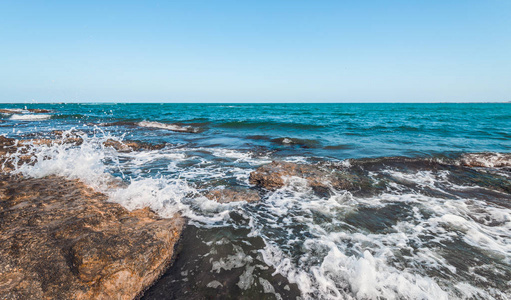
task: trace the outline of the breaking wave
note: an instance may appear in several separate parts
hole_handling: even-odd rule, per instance
[[[190,219],[190,227],[197,231],[189,242],[197,247],[202,246],[208,259],[200,260],[198,253],[195,258],[203,264],[200,270],[185,264],[173,279],[185,288],[219,289],[235,274],[234,283],[241,292],[253,289],[282,298],[296,289],[304,299],[441,299],[462,298],[506,299],[511,292],[511,209],[506,173],[467,167],[509,167],[509,156],[505,154],[467,154],[458,158],[430,159],[387,158],[343,161],[329,165],[362,178],[361,188],[371,193],[356,193],[332,189],[328,195],[318,195],[304,178],[289,177],[286,185],[274,191],[258,190],[263,196],[263,201],[249,204],[241,203],[221,204],[202,196],[213,188],[239,186],[250,188],[248,175],[259,166],[271,162],[272,157],[267,154],[259,155],[249,151],[216,148],[168,147],[161,150],[122,152],[103,145],[108,139],[123,140],[99,129],[91,135],[70,131],[62,133],[64,137],[79,135],[84,141],[79,145],[56,142],[49,145],[29,143],[10,158],[15,160],[28,154],[33,155],[33,162],[20,165],[15,172],[30,177],[57,175],[84,181],[128,209],[149,207],[163,217],[171,217],[178,212]],[[168,129],[175,125],[140,121],[140,126]],[[295,157],[287,160],[306,163],[306,159]],[[187,277],[193,272],[199,272],[200,276]]]
[[[34,121],[47,120],[52,118],[52,115],[44,114],[15,114],[10,117],[11,120],[28,121]]]
[[[143,121],[136,124],[138,125],[138,126],[151,128],[162,129],[179,132],[185,132],[194,133],[199,132],[199,128],[194,127],[190,126],[182,126],[174,124],[167,124],[158,122],[150,121]]]

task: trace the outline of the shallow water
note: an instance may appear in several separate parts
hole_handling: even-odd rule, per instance
[[[506,104],[113,104],[57,104],[26,106],[53,110],[44,117],[20,111],[15,114],[1,114],[0,133],[15,138],[43,137],[56,129],[78,133],[85,139],[81,146],[66,145],[36,146],[30,150],[40,158],[34,166],[23,165],[17,171],[27,176],[40,177],[52,174],[81,179],[129,209],[149,206],[165,218],[179,212],[189,219],[175,263],[157,284],[146,293],[145,299],[199,299],[203,298],[260,299],[453,299],[508,299],[511,292],[511,160],[495,153],[509,153],[511,148],[511,105]],[[288,178],[286,186],[272,192],[256,188],[248,183],[250,171],[273,160],[281,160],[318,165],[351,176],[356,187],[350,191],[332,189],[319,194],[302,178]],[[263,197],[261,202],[220,204],[207,199],[204,194],[212,189],[233,187],[253,188]],[[164,149],[124,153],[102,145],[108,138],[138,140],[153,143],[168,143]],[[464,166],[469,159],[480,162],[477,167]],[[115,177],[123,180],[127,185],[111,185]],[[22,105],[5,105],[1,108],[26,108]],[[466,153],[491,152],[483,156]]]

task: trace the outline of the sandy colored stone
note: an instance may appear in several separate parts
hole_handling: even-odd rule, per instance
[[[54,176],[37,179],[14,178],[3,174],[0,178],[0,268],[0,294],[2,299],[133,299],[154,282],[170,263],[174,249],[184,224],[183,219],[177,215],[170,219],[161,219],[148,209],[130,212],[117,204],[107,202],[106,196],[93,190],[77,180],[69,180]]]

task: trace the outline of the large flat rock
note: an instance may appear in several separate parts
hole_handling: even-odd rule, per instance
[[[161,219],[148,209],[130,212],[117,204],[107,202],[107,196],[97,192],[77,180],[69,180],[54,176],[37,179],[16,178],[6,175],[0,175],[0,266],[0,294],[2,299],[132,299],[141,293],[156,280],[169,265],[173,256],[174,246],[180,236],[184,223],[183,218],[177,215],[170,219]]]

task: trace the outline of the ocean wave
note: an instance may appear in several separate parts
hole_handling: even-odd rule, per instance
[[[171,169],[182,160],[186,165],[189,160],[193,161],[198,158],[185,155],[186,148],[168,149],[125,153],[107,145],[115,141],[122,143],[122,139],[103,132],[97,132],[93,135],[78,134],[83,142],[79,144],[23,142],[15,154],[10,157],[16,167],[14,172],[29,177],[39,178],[51,175],[56,175],[71,179],[79,179],[97,190],[110,196],[110,200],[118,203],[129,209],[149,207],[163,217],[172,217],[177,211],[192,219],[204,222],[214,222],[225,218],[223,211],[229,208],[206,198],[191,184],[187,183],[188,178],[195,180],[203,178],[210,179],[222,177],[228,172],[236,176],[245,177],[248,182],[248,172],[234,169],[192,165],[186,173],[180,172],[173,174]],[[170,171],[166,176],[148,177],[146,172],[140,172],[148,165],[152,165],[158,161],[163,161]],[[214,149],[214,155],[221,157],[231,158],[235,161],[250,161],[252,156],[229,150]],[[62,138],[78,135],[76,131],[71,130],[62,132]],[[29,163],[17,164],[28,156],[33,156]],[[207,161],[199,158],[199,164]],[[188,151],[193,152],[198,150],[191,149]]]
[[[502,275],[509,274],[511,251],[508,242],[511,238],[508,230],[511,222],[511,211],[507,208],[489,205],[485,202],[467,198],[444,199],[421,194],[388,192],[375,197],[357,197],[344,193],[335,194],[328,198],[317,197],[303,181],[296,180],[269,196],[262,208],[264,217],[253,217],[256,223],[254,234],[265,236],[266,247],[262,252],[265,262],[275,268],[277,272],[298,285],[305,299],[325,299],[344,298],[351,299],[404,298],[408,299],[495,298],[500,299],[510,290],[504,283],[487,278],[488,282],[479,284],[479,276],[469,270],[480,270],[481,274],[494,268],[492,261],[496,259],[503,264],[499,269]],[[411,175],[407,178],[419,184],[431,185],[433,179],[426,174],[415,177]],[[496,220],[485,224],[473,219]],[[308,237],[302,238],[297,232],[308,232]]]
[[[23,109],[0,109],[0,113],[5,114],[11,115],[13,114],[22,113],[26,113],[27,111]]]
[[[16,114],[23,113],[21,114],[32,113],[38,114],[43,113],[50,113],[53,111],[46,109],[42,109],[38,108],[34,109],[29,109],[25,107],[24,109],[15,108],[11,109],[0,109],[0,113],[7,114]]]
[[[188,125],[163,123],[154,121],[142,121],[138,122],[134,121],[125,121],[119,121],[103,123],[90,123],[90,125],[95,125],[104,127],[121,126],[137,126],[146,128],[161,129],[178,132],[195,133],[201,132],[202,128],[198,125],[205,125],[196,123],[192,125]]]
[[[329,194],[318,194],[308,180],[295,174],[287,177],[284,185],[272,191],[260,190],[264,198],[260,203],[238,205],[218,203],[201,196],[213,187],[248,186],[248,174],[259,166],[271,162],[271,156],[258,157],[251,152],[228,149],[179,147],[147,151],[124,153],[103,145],[109,140],[123,140],[107,133],[99,133],[92,135],[80,134],[84,142],[79,145],[66,144],[28,145],[14,156],[35,155],[35,163],[21,165],[16,172],[31,177],[58,175],[83,181],[108,195],[109,199],[131,209],[149,207],[163,217],[169,217],[179,211],[200,229],[188,238],[194,246],[208,252],[193,264],[181,266],[179,275],[193,271],[196,279],[186,281],[217,287],[228,280],[244,292],[258,288],[270,293],[285,292],[274,279],[277,274],[282,281],[297,286],[303,299],[375,299],[379,298],[434,299],[464,298],[505,299],[511,290],[508,279],[511,274],[511,207],[494,202],[499,196],[509,202],[510,182],[489,171],[463,166],[459,157],[444,158],[440,157],[418,158],[393,157],[310,164],[303,159],[300,163],[308,166],[302,174],[331,176],[337,171],[368,193],[349,192],[342,189],[331,189]],[[317,178],[316,182],[324,182],[323,178]],[[498,189],[502,195],[493,194]]]
[[[459,160],[461,164],[468,166],[475,167],[487,167],[494,168],[507,167],[511,167],[511,154],[505,153],[485,152],[487,153],[471,153],[463,154]]]
[[[199,132],[199,128],[194,127],[190,126],[182,126],[175,124],[169,124],[151,121],[144,121],[137,123],[138,126],[150,128],[163,129],[178,132],[182,132],[195,133]]]
[[[10,117],[11,120],[28,121],[36,121],[47,120],[52,118],[52,115],[44,114],[15,114]]]

